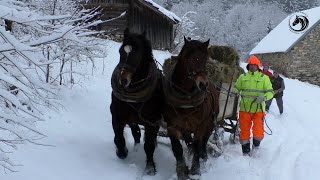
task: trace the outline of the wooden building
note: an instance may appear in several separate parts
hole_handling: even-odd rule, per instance
[[[250,55],[256,55],[261,60],[262,64],[265,62],[269,64],[273,70],[275,70],[289,78],[296,79],[314,84],[320,86],[320,11],[320,7],[314,8],[292,14],[287,17],[268,34],[258,44],[250,53]],[[300,16],[301,17],[305,16],[308,20],[308,24],[304,23],[304,26],[309,25],[302,31],[292,31],[291,25],[293,20]],[[299,28],[298,23],[296,28]]]
[[[110,21],[104,23],[98,26],[96,30],[108,30],[112,35],[121,37],[126,27],[130,27],[129,28],[131,32],[141,33],[145,31],[148,39],[150,40],[154,49],[172,49],[175,36],[174,38],[174,33],[175,25],[181,21],[175,14],[167,10],[155,3],[151,0],[88,0],[82,5],[86,8],[101,7],[102,9],[102,13],[101,20],[105,21],[113,18],[117,17],[123,13],[126,12],[126,13],[123,17]]]

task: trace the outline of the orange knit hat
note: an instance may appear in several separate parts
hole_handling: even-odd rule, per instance
[[[248,71],[248,65],[250,64],[252,64],[257,65],[259,70],[261,71],[260,67],[260,63],[259,59],[255,56],[254,55],[250,57],[248,61],[248,64],[246,67]]]

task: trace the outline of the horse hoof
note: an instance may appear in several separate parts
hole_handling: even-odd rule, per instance
[[[202,174],[200,172],[200,167],[192,167],[189,173],[190,175],[195,176]]]
[[[145,174],[152,176],[156,175],[156,170],[155,166],[153,162],[149,163],[147,163],[145,170]]]
[[[127,157],[128,153],[128,149],[126,147],[122,150],[117,149],[116,153],[118,157],[118,158],[123,159],[125,159]]]
[[[187,166],[183,164],[177,164],[177,170],[176,168],[178,179],[179,180],[188,180],[189,178],[188,173],[189,175],[189,171],[188,166]]]
[[[182,175],[178,175],[178,180],[190,180],[190,177],[186,174],[180,174]]]
[[[205,161],[207,161],[208,157],[208,154],[206,153],[202,153],[200,156],[200,158],[204,160]]]
[[[190,175],[189,179],[190,177],[190,180],[199,180],[201,176],[199,175]]]

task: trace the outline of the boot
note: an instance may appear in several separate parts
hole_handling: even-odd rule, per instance
[[[243,155],[248,155],[250,152],[250,143],[246,143],[248,144],[244,144],[243,143],[242,148]]]
[[[261,141],[254,138],[253,137],[253,142],[254,148],[258,148],[260,145],[260,143]]]
[[[248,154],[252,157],[258,157],[259,155],[259,153],[258,153],[261,140],[256,140],[258,139],[253,138],[253,144],[251,154]]]

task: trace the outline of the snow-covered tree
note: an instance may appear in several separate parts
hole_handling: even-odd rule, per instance
[[[221,3],[217,2],[218,3],[213,3],[209,0],[205,0],[201,3],[194,1],[191,2],[187,1],[182,1],[178,4],[172,7],[172,11],[182,18],[182,21],[179,26],[180,30],[176,37],[176,41],[177,43],[181,42],[183,36],[191,37],[193,39],[197,39],[206,40],[213,37],[211,36],[215,34],[215,32],[219,31],[219,25],[220,27],[219,21],[223,14],[222,12]]]
[[[308,9],[315,7],[319,5],[319,0],[317,3],[317,0],[271,0],[271,2],[277,2],[284,11],[285,9],[285,12],[290,13],[296,12]]]
[[[228,2],[231,4],[228,8],[226,5],[227,2],[223,0],[217,1],[213,3],[209,0],[204,0],[202,3],[181,1],[180,3],[173,6],[171,10],[184,19],[186,12],[195,12],[187,15],[188,21],[182,21],[182,23],[191,22],[193,26],[198,28],[192,32],[203,40],[210,38],[211,39],[210,43],[218,45],[225,45],[234,47],[241,53],[247,53],[267,34],[266,27],[269,24],[271,30],[288,15],[280,8],[278,3],[265,3],[241,0],[241,4],[234,1]],[[187,32],[182,30],[180,35],[179,33],[177,37],[178,39]]]
[[[224,23],[221,27],[224,31],[219,31],[220,37],[224,37],[224,42],[228,45],[230,45],[237,48],[239,52],[244,54],[248,54],[253,47],[267,34],[266,27],[269,23],[269,28],[272,29],[288,15],[280,9],[276,4],[269,4],[249,3],[247,4],[240,4],[233,7],[232,9],[228,10],[227,14],[224,18]],[[276,23],[270,23],[274,21]]]
[[[90,21],[99,13],[96,9],[90,10],[80,10],[64,5],[73,10],[69,12],[63,10],[63,4],[67,2],[54,0],[46,2],[42,7],[38,3],[44,3],[41,1],[35,1],[1,0],[0,3],[0,105],[0,166],[7,170],[14,171],[13,164],[6,155],[18,146],[16,145],[27,142],[38,144],[38,139],[46,136],[36,129],[36,122],[46,120],[44,112],[49,108],[59,108],[59,104],[56,95],[59,89],[58,83],[62,84],[62,75],[66,73],[73,73],[72,69],[65,70],[60,62],[71,63],[79,62],[90,59],[96,55],[93,49],[97,44],[91,36],[97,32],[89,30],[90,27],[101,23],[101,21]],[[46,77],[49,68],[53,68],[58,67],[56,71],[49,74],[49,81]],[[50,6],[52,2],[56,2],[55,6]],[[47,10],[53,10],[47,14]],[[58,2],[62,3],[58,6]]]
[[[269,20],[266,26],[266,32],[269,33],[271,32],[273,28],[272,27],[272,22],[273,21]]]
[[[48,20],[46,23],[50,24],[50,27],[41,27],[44,31],[51,30],[62,25],[65,26],[71,26],[75,25],[76,38],[72,37],[63,39],[59,41],[46,44],[41,46],[42,51],[44,58],[46,58],[48,63],[46,69],[45,78],[47,83],[57,83],[61,85],[63,84],[72,86],[76,82],[75,76],[80,77],[86,75],[82,72],[76,71],[74,67],[78,64],[89,65],[91,64],[94,68],[94,63],[93,59],[100,56],[103,56],[103,51],[99,50],[101,42],[91,37],[88,37],[89,35],[97,32],[88,31],[88,27],[89,27],[95,24],[91,22],[98,16],[98,9],[88,10],[80,10],[79,1],[71,0],[33,0],[28,2],[28,5],[40,14],[47,15],[58,16],[68,14],[71,16],[69,18]]]
[[[199,39],[199,36],[197,30],[199,30],[199,28],[197,28],[196,23],[191,20],[190,17],[191,16],[195,15],[198,13],[194,12],[191,11],[186,13],[181,17],[181,21],[175,30],[175,39],[174,43],[176,47],[174,48],[174,52],[178,50],[182,47],[184,41],[184,37],[190,38],[193,39]]]

